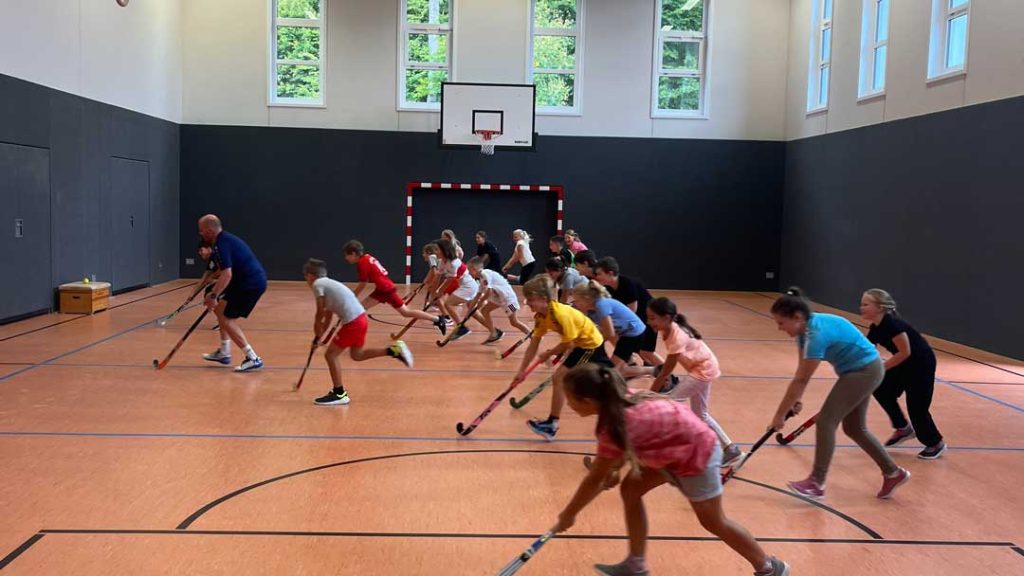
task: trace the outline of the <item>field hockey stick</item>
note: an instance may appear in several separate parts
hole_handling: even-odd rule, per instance
[[[210,311],[210,308],[204,308],[204,310],[183,335],[174,347],[162,361],[155,359],[153,361],[153,366],[158,370],[163,369],[174,355],[181,347],[187,339]]]
[[[513,353],[523,344],[531,338],[533,333],[533,328],[525,336],[515,343],[508,349],[503,352],[496,350],[494,352],[495,358],[499,360],[505,359]]]
[[[515,409],[520,409],[537,396],[553,382],[553,376],[547,378],[525,396],[518,400],[514,397],[510,398],[510,405]],[[563,355],[559,355],[552,360],[551,365],[555,366],[560,360]],[[580,364],[585,363],[585,360],[580,362]]]
[[[413,318],[397,333],[390,333],[389,336],[392,340],[398,340],[417,322],[418,318]],[[430,306],[430,305],[438,301],[441,295],[440,293],[435,295],[433,299],[425,298],[423,309],[425,312]]]
[[[776,431],[772,429],[765,432],[751,448],[749,452],[736,464],[730,467],[722,476],[721,482],[724,484],[735,475],[738,470],[748,462],[753,455]],[[791,410],[785,415],[785,420],[787,420],[796,414]]]
[[[438,347],[443,347],[453,340],[464,327],[469,320],[475,314],[476,314],[480,306],[480,301],[475,306],[469,310],[464,318],[458,325],[453,327],[451,331],[441,340],[437,340],[436,343]]]
[[[424,285],[422,282],[413,292],[403,299],[403,302],[406,304],[410,303],[418,294],[420,292]]]
[[[204,289],[208,282],[203,283],[197,283],[199,285],[185,301],[174,311],[168,315],[157,320],[157,324],[160,326],[164,326],[186,308],[199,293]]]
[[[549,530],[538,538],[530,546],[505,566],[498,574],[498,576],[511,576],[517,572],[528,561],[537,553],[546,542],[554,536],[553,530]]]
[[[292,389],[297,392],[301,387],[302,383],[311,363],[311,361],[316,351],[320,346],[329,342],[333,334],[341,324],[340,318],[331,329],[327,332],[327,336],[322,342],[318,337],[314,336],[308,358],[299,379]]]
[[[787,445],[809,428],[815,424],[818,414],[815,414],[788,435],[783,436],[781,432],[776,434],[775,438],[778,443],[782,445]]]
[[[537,359],[526,369],[523,380],[514,379],[506,390],[493,400],[491,404],[467,427],[461,422],[457,423],[456,430],[461,436],[466,436],[473,432],[480,424],[502,401],[514,388],[524,381],[527,376],[538,366],[543,362]]]

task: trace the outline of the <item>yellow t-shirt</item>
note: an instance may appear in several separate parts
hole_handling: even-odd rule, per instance
[[[535,326],[533,338],[539,340],[547,331],[552,331],[560,335],[563,343],[572,342],[574,346],[587,349],[593,349],[603,345],[604,339],[597,326],[586,315],[571,306],[554,301],[549,301],[549,313],[545,317],[535,316]]]

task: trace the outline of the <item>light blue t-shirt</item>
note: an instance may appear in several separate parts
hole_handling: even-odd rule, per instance
[[[798,337],[798,344],[802,351],[802,358],[824,360],[833,366],[836,373],[840,375],[860,369],[879,358],[877,350],[853,324],[844,318],[831,314],[813,313],[808,321],[807,333]]]
[[[604,318],[610,315],[616,336],[634,337],[641,335],[645,329],[644,324],[636,314],[625,305],[613,298],[595,298],[594,303],[594,310],[587,313],[594,323],[599,325]]]

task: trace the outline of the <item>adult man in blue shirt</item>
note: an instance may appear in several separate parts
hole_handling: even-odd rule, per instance
[[[232,341],[245,351],[246,358],[234,371],[243,372],[258,369],[263,366],[263,362],[248,342],[238,323],[239,318],[248,317],[267,287],[266,273],[248,245],[238,237],[223,230],[220,219],[216,215],[208,214],[198,219],[199,234],[213,249],[212,259],[222,272],[213,288],[206,296],[204,304],[217,315],[222,343],[216,352],[203,355],[203,359],[227,365],[231,363],[230,345]]]

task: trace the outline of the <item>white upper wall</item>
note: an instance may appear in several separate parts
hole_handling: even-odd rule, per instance
[[[585,15],[585,44],[581,116],[537,116],[537,131],[546,135],[570,135],[783,140],[789,0],[713,0],[710,19],[709,119],[651,119],[651,104],[655,0],[587,0]],[[437,112],[397,112],[399,0],[329,0],[327,34],[326,102],[324,108],[267,107],[269,15],[268,0],[184,1],[183,122],[193,123],[425,131],[438,129]],[[519,83],[526,81],[530,37],[529,0],[454,0],[453,81]]]
[[[932,0],[891,0],[888,64],[885,96],[858,102],[858,87],[862,6],[862,0],[834,0],[831,84],[827,111],[807,114],[807,89],[812,0],[791,0],[789,47],[788,93],[786,108],[786,138],[796,139],[945,110],[1024,94],[1024,0],[973,0],[971,4],[966,74],[930,83],[927,79]]]
[[[182,41],[181,0],[134,0],[124,9],[111,0],[0,0],[0,73],[8,75],[88,98],[175,122],[182,121],[182,78],[181,67]]]

